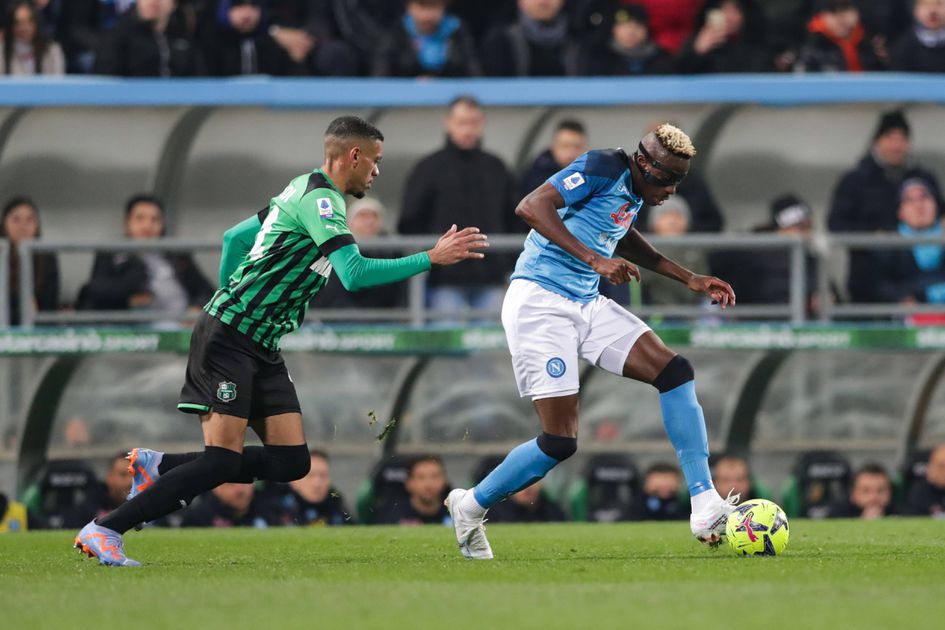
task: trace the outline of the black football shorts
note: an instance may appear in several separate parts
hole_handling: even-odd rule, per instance
[[[280,352],[269,350],[242,333],[202,311],[192,333],[185,379],[177,406],[180,411],[187,413],[205,414],[211,411],[252,420],[256,420],[283,413],[300,412],[300,405],[295,388]]]

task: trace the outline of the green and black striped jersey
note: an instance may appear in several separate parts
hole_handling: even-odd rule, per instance
[[[346,223],[346,206],[344,197],[323,171],[319,170],[294,178],[281,194],[270,201],[268,212],[257,234],[252,248],[242,262],[204,308],[207,313],[247,335],[265,347],[276,351],[281,336],[297,329],[303,320],[310,301],[326,283],[332,271],[329,254],[347,245],[355,243]]]

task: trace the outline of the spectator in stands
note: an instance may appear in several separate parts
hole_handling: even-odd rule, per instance
[[[444,500],[449,489],[442,460],[435,456],[421,456],[412,461],[409,467],[407,479],[405,485],[409,498],[408,502],[398,502],[385,506],[384,510],[377,515],[377,523],[382,524],[416,525],[427,524],[452,524],[449,514],[444,504]]]
[[[869,463],[861,467],[855,475],[848,500],[831,506],[828,517],[835,518],[859,518],[871,520],[887,516],[893,513],[892,504],[892,482],[886,470],[881,464]]]
[[[445,125],[447,136],[446,147],[420,160],[408,178],[398,229],[401,234],[426,234],[447,231],[453,223],[459,225],[473,222],[486,234],[498,234],[522,231],[524,226],[513,213],[518,199],[516,183],[499,157],[482,150],[481,143],[486,120],[482,107],[472,96],[460,96],[451,103]],[[491,254],[484,260],[431,270],[428,281],[428,300],[431,308],[444,312],[453,312],[466,308],[499,310],[503,297],[505,277],[513,265],[511,256]]]
[[[659,206],[652,208],[649,214],[649,233],[655,236],[670,238],[680,237],[688,233],[691,217],[689,204],[683,197],[674,195]],[[706,301],[702,296],[688,289],[685,285],[654,273],[647,273],[641,286],[646,304],[659,305],[696,305]],[[709,270],[704,250],[694,248],[674,246],[659,246],[661,252],[695,273],[705,273]]]
[[[938,185],[934,175],[913,162],[910,157],[910,126],[902,111],[896,110],[883,113],[874,134],[871,150],[856,167],[841,178],[834,192],[828,219],[829,229],[833,232],[859,232],[894,231],[898,230],[897,201],[902,183],[907,179],[920,178],[928,183],[939,208],[943,207]],[[855,302],[875,301],[874,279],[880,276],[879,260],[873,251],[850,250],[848,288],[850,299]]]
[[[678,520],[688,518],[688,506],[684,506],[679,499],[679,494],[681,487],[681,479],[680,472],[673,464],[663,463],[656,463],[649,467],[644,476],[643,495],[631,508],[631,520]]]
[[[578,74],[585,76],[615,76],[671,74],[674,69],[674,63],[670,55],[662,49],[650,38],[647,12],[643,6],[632,5],[617,9],[611,19],[611,36],[600,43],[592,40],[583,46],[579,62]]]
[[[331,484],[330,462],[327,453],[313,448],[310,452],[311,460],[311,467],[308,474],[304,477],[273,489],[274,513],[278,514],[278,522],[283,525],[292,525],[311,526],[352,524],[353,520],[345,508],[343,498]]]
[[[496,504],[489,511],[489,522],[520,523],[551,522],[560,522],[565,520],[565,515],[561,507],[551,500],[542,491],[542,484],[540,481],[510,496],[507,500]]]
[[[199,308],[211,297],[213,288],[188,254],[164,254],[153,250],[136,254],[120,253],[101,253],[96,255],[91,279],[79,293],[79,309],[108,310],[141,309],[177,315],[183,314],[189,307]],[[161,238],[164,234],[164,211],[160,200],[148,194],[139,194],[130,198],[125,207],[125,233],[130,240],[149,240]]]
[[[711,471],[714,486],[724,496],[731,492],[739,495],[742,502],[749,499],[762,498],[764,493],[754,488],[748,462],[744,457],[732,454],[723,454],[714,461]]]
[[[298,74],[302,71],[292,72],[293,63],[284,50],[268,32],[268,24],[264,18],[261,0],[222,0],[219,5],[218,13],[207,30],[203,48],[209,74],[217,76],[250,75],[264,74],[273,75]]]
[[[403,283],[384,285],[354,292],[346,290],[336,274],[332,274],[325,286],[320,290],[309,306],[316,311],[312,314],[318,317],[318,309],[327,308],[345,309],[362,308],[394,308],[406,306],[407,285]],[[346,215],[349,229],[357,242],[361,244],[368,243],[374,238],[387,235],[384,225],[385,206],[374,197],[364,197],[349,205]],[[368,255],[378,258],[395,257],[401,255],[398,251],[380,251],[372,249]]]
[[[871,285],[874,292],[870,301],[891,302],[945,304],[945,247],[934,244],[917,245],[907,249],[887,250],[876,252],[875,256],[880,274]],[[939,208],[933,192],[927,180],[920,178],[911,178],[902,183],[898,211],[898,232],[904,236],[943,236],[943,231]]]
[[[9,294],[9,325],[19,325],[21,320],[20,303],[20,258],[17,245],[25,241],[39,239],[41,235],[38,210],[35,204],[27,197],[14,197],[5,204],[0,215],[0,238],[7,239],[10,245],[8,264],[10,276],[8,280]],[[58,309],[59,293],[59,273],[57,259],[53,253],[33,253],[33,311],[49,311]]]
[[[482,63],[486,76],[575,76],[578,70],[579,46],[569,35],[568,21],[563,11],[564,0],[518,0],[519,16],[512,24],[495,26],[486,36],[482,45]]]
[[[461,18],[470,31],[475,41],[481,42],[489,31],[496,26],[512,24],[516,19],[518,10],[515,2],[508,0],[454,0],[451,6],[451,11]]]
[[[768,71],[772,68],[765,44],[765,27],[763,15],[753,0],[708,0],[697,18],[695,33],[684,46],[677,61],[677,70],[686,74],[756,72]]]
[[[537,156],[530,166],[521,176],[520,195],[524,196],[540,186],[550,177],[567,166],[578,157],[588,150],[588,136],[584,125],[579,121],[571,119],[565,119],[558,122],[553,135],[550,147]]]
[[[887,54],[883,40],[868,32],[860,19],[860,13],[853,0],[825,0],[822,4],[822,10],[815,14],[808,25],[809,34],[805,43],[800,50],[795,70],[801,72],[857,72],[883,70],[885,66]]]
[[[252,527],[260,529],[270,526],[268,511],[264,501],[257,495],[253,484],[235,483],[225,483],[200,496],[181,516],[180,525],[184,527]]]
[[[29,527],[29,519],[26,506],[18,502],[9,500],[5,494],[0,493],[0,533],[28,531]]]
[[[913,11],[914,23],[911,28],[901,36],[891,51],[891,69],[899,71],[944,73],[945,69],[945,0],[916,0]]]
[[[720,271],[719,267],[725,265],[725,270],[720,272],[731,274],[729,278],[741,304],[789,304],[790,300],[792,253],[787,249],[771,250],[746,250],[718,255],[713,258],[715,271]],[[779,196],[770,203],[770,221],[751,229],[755,234],[776,234],[782,236],[811,236],[813,210],[806,201],[791,192]],[[805,252],[806,271],[805,278],[806,293],[804,297],[805,309],[808,315],[816,315],[818,310],[817,299],[817,258]]]
[[[371,5],[371,10],[364,10],[365,0],[348,0],[344,2],[332,2],[328,0],[270,0],[267,5],[271,25],[267,31],[284,50],[294,64],[291,71],[296,74],[313,74],[321,76],[351,76],[359,73],[359,62],[357,48],[368,49],[372,55],[384,33],[376,25],[393,23],[394,12],[400,10],[397,2],[389,0],[373,0],[367,3]],[[367,69],[369,61],[360,64]]]
[[[107,473],[104,478],[104,483],[106,490],[104,503],[98,507],[96,517],[105,515],[124,503],[131,488],[132,482],[132,476],[126,451],[120,451],[113,456]]]
[[[480,76],[482,72],[477,56],[474,41],[458,17],[447,12],[448,0],[407,0],[405,13],[399,22],[394,25],[378,49],[373,66],[372,74],[376,76],[409,77],[461,77]]]
[[[939,444],[930,454],[925,480],[917,480],[906,498],[903,513],[913,515],[930,515],[937,518],[945,518],[945,444]]]
[[[50,475],[49,483],[60,491],[67,493],[70,486],[74,491],[71,501],[67,501],[61,504],[55,501],[43,501],[39,520],[44,522],[45,526],[53,528],[70,528],[106,514],[125,502],[131,487],[132,478],[126,454],[123,450],[112,457],[104,481],[100,481],[84,463],[74,462],[61,462],[57,470]]]
[[[203,74],[202,59],[184,21],[175,12],[176,0],[138,0],[133,8],[123,14],[112,31],[105,36],[100,45],[95,62],[95,71],[100,74],[129,77],[185,77]]]
[[[687,40],[693,32],[698,14],[705,0],[620,0],[620,4],[625,6],[638,5],[645,7],[649,15],[649,24],[652,38],[659,47],[674,55],[679,53]]]
[[[30,0],[20,0],[9,5],[4,16],[2,44],[0,48],[0,71],[5,75],[43,75],[50,76],[63,75],[65,71],[65,60],[61,47],[48,34],[43,16]]]

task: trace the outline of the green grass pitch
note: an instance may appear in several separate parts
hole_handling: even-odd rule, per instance
[[[237,530],[151,530],[126,536],[129,555],[147,564],[141,568],[107,568],[71,549],[72,531],[0,536],[0,628],[76,628],[251,628],[262,630],[289,628],[476,628],[642,628],[802,628],[945,628],[945,521],[896,519],[874,522],[835,521],[813,522],[795,519],[787,552],[778,558],[737,558],[726,549],[707,550],[689,537],[687,523],[596,525],[491,526],[488,530],[497,558],[490,562],[465,561],[456,550],[451,529],[442,527]]]

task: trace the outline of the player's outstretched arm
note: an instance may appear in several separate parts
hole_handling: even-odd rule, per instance
[[[710,297],[714,303],[718,303],[724,308],[729,305],[735,305],[735,295],[730,285],[719,278],[697,274],[683,267],[659,252],[650,244],[636,228],[631,228],[627,234],[618,244],[616,250],[617,255],[625,258],[642,267],[683,283],[695,292],[702,293]]]
[[[558,213],[558,209],[565,206],[565,202],[559,191],[551,184],[546,182],[527,195],[518,205],[515,211],[517,216],[526,222],[530,227],[556,244],[570,254],[588,265],[596,272],[614,284],[624,284],[632,278],[640,279],[639,270],[628,261],[617,258],[604,258],[579,241],[567,228]]]
[[[331,252],[328,257],[343,286],[350,291],[357,291],[372,287],[401,281],[430,269],[431,265],[451,265],[466,259],[479,259],[485,256],[477,250],[488,247],[487,236],[479,232],[478,228],[465,228],[459,231],[454,224],[438,241],[433,249],[406,257],[390,259],[380,259],[364,257],[355,243],[349,244]]]

